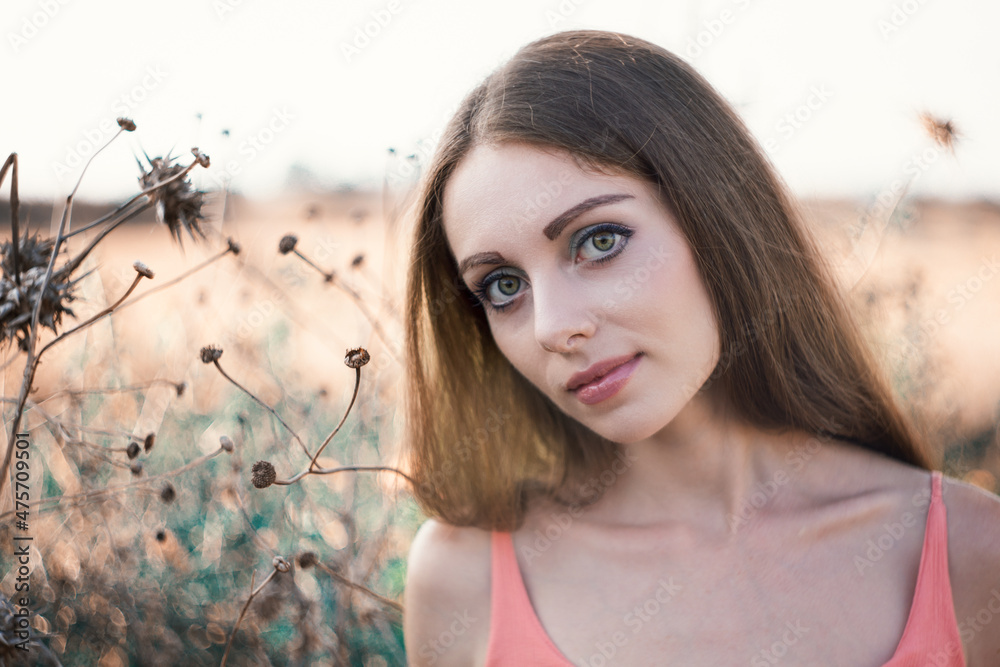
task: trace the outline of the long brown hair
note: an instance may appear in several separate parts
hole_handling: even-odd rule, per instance
[[[846,440],[923,469],[933,468],[931,449],[897,403],[877,360],[790,196],[755,140],[725,100],[689,65],[663,48],[635,37],[611,32],[584,30],[561,32],[529,43],[467,95],[445,130],[421,187],[406,292],[406,465],[417,484],[412,491],[423,512],[454,525],[474,525],[487,530],[513,530],[521,525],[530,499],[539,493],[563,502],[611,467],[620,448],[566,415],[516,371],[495,345],[484,313],[460,277],[442,226],[443,191],[457,164],[478,143],[516,142],[567,151],[586,166],[634,176],[655,183],[690,245],[714,309],[721,337],[721,357],[708,382],[733,405],[738,417],[767,431],[791,428]]]

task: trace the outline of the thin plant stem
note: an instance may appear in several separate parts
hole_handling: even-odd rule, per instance
[[[11,168],[12,176],[10,191],[11,220],[12,242],[11,250],[12,268],[15,283],[17,287],[21,287],[19,260],[19,206],[18,183],[18,171],[17,152],[12,152],[0,170],[0,188],[4,182],[8,168]]]
[[[134,304],[152,294],[167,288],[175,284],[206,267],[233,251],[231,247],[225,250],[183,273],[169,281],[158,285],[144,292],[128,302],[123,304],[117,309],[120,311]]]
[[[249,396],[260,405],[271,413],[292,435],[301,446],[307,457],[312,458],[307,447],[298,435],[281,417],[277,412],[229,375],[223,369],[216,358],[213,363],[222,375],[234,385]]]
[[[137,286],[144,277],[142,273],[137,273],[131,285],[122,297],[116,302],[88,320],[69,330],[61,334],[54,339],[48,342],[38,353],[38,358],[52,346],[73,334],[91,325],[112,312],[120,305]]]
[[[320,561],[317,561],[315,565],[338,581],[354,589],[364,593],[401,613],[404,611],[403,605],[397,602],[387,598],[372,590],[362,585],[348,579]]]
[[[111,387],[95,389],[71,390],[60,390],[43,399],[37,401],[37,405],[61,396],[67,396],[74,397],[92,394],[102,394],[123,393],[147,389],[157,384],[165,384],[173,386],[176,389],[185,383],[162,378],[156,378],[145,383],[139,384],[128,385],[121,387]],[[129,304],[125,304],[118,308],[119,311]]]
[[[27,355],[18,402],[15,408],[15,413],[11,421],[11,428],[3,464],[0,468],[0,498],[8,481],[10,464],[21,419],[21,414],[33,381],[37,363],[35,348],[37,342],[38,326],[42,301],[51,280],[54,268],[63,240],[63,235],[71,219],[74,197],[91,162],[124,131],[121,129],[91,156],[85,164],[73,189],[67,197],[66,204],[61,217],[60,224],[45,274],[43,278],[33,310],[30,330],[27,340]]]
[[[102,498],[120,492],[149,485],[154,482],[172,477],[198,466],[225,451],[221,448],[195,459],[176,469],[144,478],[135,482],[115,487],[108,487],[71,495],[54,496],[33,501],[26,503],[30,508],[48,503],[61,503],[65,501],[89,501]],[[15,514],[14,509],[0,515],[0,521]],[[56,509],[58,505],[50,507],[39,508],[39,513]]]
[[[278,568],[274,567],[262,583],[256,588],[254,588],[255,570],[251,574],[250,594],[247,600],[243,606],[232,631],[227,641],[225,651],[219,667],[225,667],[234,637],[253,599],[271,580],[278,572]]]
[[[352,465],[350,466],[342,466],[334,468],[313,468],[305,470],[286,480],[275,480],[272,484],[279,485],[290,485],[311,474],[322,475],[350,471],[388,471],[393,472],[405,478],[412,484],[416,486],[415,480],[407,474],[396,468],[390,466],[376,465]]]
[[[112,219],[134,203],[142,196],[141,194],[131,198],[123,204],[113,211],[92,222],[85,226],[67,233],[64,238],[68,239],[77,234],[85,232],[107,221]],[[130,218],[152,206],[152,201],[147,201],[141,203],[137,210],[127,213]]]
[[[314,469],[317,460],[322,452],[343,425],[354,404],[358,394],[361,374],[361,367],[356,368],[356,381],[351,401],[340,422],[329,436],[325,440],[321,445],[316,453],[310,462],[309,469]]]
[[[332,283],[351,297],[355,304],[372,326],[374,331],[383,341],[387,346],[395,360],[399,352],[390,340],[382,328],[378,320],[365,305],[364,300],[359,293],[343,283],[343,281],[337,280],[335,274],[326,272],[295,248],[292,252],[324,276],[325,280]]]

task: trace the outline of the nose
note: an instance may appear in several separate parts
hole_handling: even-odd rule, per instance
[[[563,353],[573,351],[594,335],[597,322],[587,292],[579,282],[574,282],[573,276],[563,275],[533,282],[532,287],[536,339],[543,349],[552,352]]]

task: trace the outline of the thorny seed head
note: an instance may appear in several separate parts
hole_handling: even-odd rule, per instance
[[[259,489],[263,489],[268,487],[274,483],[277,478],[276,472],[274,466],[268,461],[261,460],[254,463],[251,469],[252,475],[252,482],[253,486]]]
[[[224,351],[220,348],[212,345],[201,348],[200,355],[201,361],[206,364],[216,362],[221,356]]]
[[[133,267],[139,274],[148,279],[153,279],[155,274],[147,265],[140,261],[135,261]]]
[[[316,553],[311,551],[307,551],[298,555],[297,560],[298,566],[303,569],[307,569],[318,563],[318,557]]]
[[[220,437],[220,445],[222,449],[228,453],[232,453],[234,450],[234,444],[229,436],[224,435]]]
[[[298,240],[295,235],[288,234],[288,235],[283,236],[279,243],[279,252],[284,255],[294,250]]]
[[[954,144],[960,135],[951,119],[941,119],[934,116],[928,112],[922,112],[919,117],[922,124],[925,130],[932,139],[940,146],[954,153]]]
[[[138,456],[140,449],[138,442],[132,441],[128,446],[126,452],[129,459],[134,459]]]
[[[136,130],[136,125],[131,119],[124,117],[117,118],[117,123],[120,128],[128,132],[132,132]]]
[[[35,235],[21,237],[18,246],[17,276],[14,275],[13,243],[8,241],[0,245],[0,265],[4,274],[0,281],[0,345],[17,339],[19,349],[26,350],[31,327],[34,305],[38,300],[54,245],[53,241]],[[39,314],[39,323],[56,333],[64,313],[76,317],[67,304],[76,298],[73,292],[76,285],[87,273],[74,280],[69,280],[70,270],[64,268],[58,270],[54,269],[42,299]]]
[[[230,237],[227,240],[228,250],[235,255],[239,255],[241,250],[241,246]]]
[[[370,355],[363,347],[356,348],[347,350],[344,362],[348,367],[357,369],[367,364],[370,360]]]
[[[155,442],[155,433],[150,433],[145,437],[144,444],[144,451],[148,453],[153,447]]]
[[[281,556],[275,556],[273,560],[273,565],[276,570],[281,573],[285,573],[289,571],[290,565],[286,559]]]
[[[171,503],[176,497],[176,492],[173,486],[170,482],[166,482],[161,490],[160,495],[161,500],[166,503]]]
[[[181,244],[181,228],[186,229],[192,240],[197,240],[196,234],[204,240],[205,236],[199,225],[205,218],[201,211],[203,203],[204,192],[195,189],[187,176],[177,179],[149,194],[156,208],[157,219],[162,223],[167,225],[177,243]],[[147,158],[151,169],[147,172],[141,163],[139,181],[143,190],[148,190],[184,171],[184,167],[178,164],[170,164],[177,158],[167,157]]]
[[[142,475],[143,469],[143,464],[142,460],[134,460],[130,466],[130,470],[133,475],[137,477]]]

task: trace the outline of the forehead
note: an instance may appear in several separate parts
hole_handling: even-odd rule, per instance
[[[478,144],[461,160],[445,186],[442,204],[443,224],[448,241],[457,258],[461,259],[461,252],[477,250],[466,246],[477,239],[518,236],[530,233],[536,236],[547,222],[581,200],[599,194],[619,192],[640,196],[644,185],[639,180],[627,175],[611,175],[582,167],[570,153],[558,149],[540,148],[515,142],[496,145]]]

